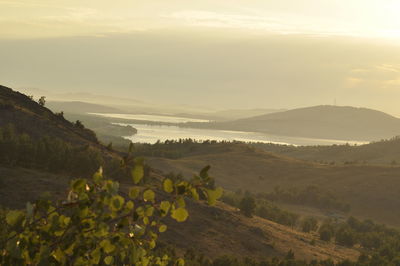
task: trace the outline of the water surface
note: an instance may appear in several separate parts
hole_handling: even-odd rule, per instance
[[[134,114],[97,114],[105,117],[122,119],[129,119],[133,120],[132,123],[114,123],[121,125],[130,125],[137,129],[137,134],[130,136],[125,136],[125,138],[137,143],[149,143],[153,144],[158,141],[186,139],[190,138],[199,141],[211,140],[222,141],[232,141],[255,142],[294,145],[315,145],[350,144],[364,144],[368,142],[349,140],[342,140],[322,139],[310,138],[292,137],[273,135],[255,132],[236,131],[209,129],[188,128],[186,127],[159,125],[150,125],[143,123],[135,123],[134,120],[157,122],[179,123],[194,122],[210,122],[207,120],[196,119],[173,116]]]

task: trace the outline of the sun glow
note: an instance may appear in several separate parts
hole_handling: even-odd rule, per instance
[[[400,39],[400,21],[397,16],[400,11],[400,0],[339,0],[335,1],[327,0],[291,0],[273,1],[255,0],[250,3],[244,0],[239,0],[233,4],[229,0],[213,1],[194,1],[172,0],[167,3],[158,0],[142,1],[134,1],[118,0],[112,3],[107,0],[87,1],[61,0],[55,5],[53,1],[45,0],[36,1],[26,0],[14,1],[0,0],[0,37],[5,38],[20,38],[95,35],[111,33],[127,33],[138,30],[193,28],[224,28],[283,34],[300,34],[328,36],[352,36],[359,37]]]

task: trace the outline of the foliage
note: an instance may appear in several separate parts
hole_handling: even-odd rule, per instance
[[[318,220],[314,217],[305,217],[301,222],[301,228],[303,232],[307,232],[307,233],[312,231],[316,231],[318,228]]]
[[[352,230],[348,226],[344,225],[338,229],[335,235],[335,239],[337,243],[337,244],[349,247],[352,247],[355,243],[356,242],[355,235]]]
[[[172,159],[176,159],[181,158],[185,156],[191,155],[195,155],[209,152],[211,147],[215,152],[222,151],[229,151],[235,145],[241,143],[236,141],[231,142],[229,141],[219,141],[211,140],[199,141],[189,138],[187,139],[171,140],[167,140],[163,142],[158,141],[157,143],[153,144],[135,144],[135,150],[134,154],[137,156],[141,156],[162,157]]]
[[[46,101],[46,97],[45,96],[41,96],[38,101],[38,104],[41,106],[45,106]]]
[[[244,194],[249,195],[255,199],[256,206],[253,213],[258,216],[281,224],[289,226],[294,227],[298,221],[299,215],[287,211],[280,208],[273,204],[269,201],[263,198],[260,198],[258,194],[254,195],[248,192]],[[225,191],[223,196],[222,201],[228,204],[237,208],[240,208],[240,203],[244,197],[240,190],[234,193],[227,191]]]
[[[320,226],[318,233],[319,231],[320,238],[321,240],[329,242],[334,236],[335,232],[335,229],[331,222],[327,221]]]
[[[179,222],[186,221],[188,213],[185,207],[185,198],[199,199],[201,195],[209,204],[213,204],[220,197],[222,192],[220,188],[212,189],[213,180],[208,174],[209,167],[202,170],[199,176],[195,176],[191,181],[182,181],[174,182],[166,177],[160,185],[163,189],[158,190],[154,183],[145,183],[143,165],[142,160],[135,160],[135,166],[131,169],[134,186],[130,187],[128,195],[119,191],[119,183],[105,178],[101,169],[90,179],[76,179],[71,183],[67,199],[62,201],[54,202],[44,199],[39,200],[32,204],[28,202],[25,210],[10,210],[0,213],[0,265],[19,265],[23,264],[38,265],[168,265],[170,258],[167,254],[159,254],[155,251],[158,235],[168,229],[162,220],[169,216]],[[178,259],[174,262],[178,265],[183,265],[183,259]]]
[[[63,173],[65,172],[81,176],[86,176],[96,171],[104,162],[100,152],[88,146],[74,146],[58,138],[47,136],[40,137],[39,139],[34,139],[26,134],[19,134],[12,125],[0,127],[0,164],[7,166],[18,166],[42,170],[57,173]]]
[[[250,195],[245,195],[247,196],[243,197],[239,204],[240,211],[246,216],[248,217],[252,217],[254,213],[254,211],[256,207],[256,202],[254,198]]]
[[[311,185],[306,187],[302,189],[292,188],[288,189],[284,189],[280,187],[276,187],[272,193],[262,194],[265,198],[273,201],[277,201],[291,204],[304,205],[318,208],[326,210],[336,210],[346,212],[350,211],[350,205],[341,201],[338,197],[327,191],[323,191],[322,189],[315,185]]]
[[[84,129],[85,128],[83,124],[80,120],[76,120],[75,125],[74,123],[75,127],[76,127],[80,129]]]

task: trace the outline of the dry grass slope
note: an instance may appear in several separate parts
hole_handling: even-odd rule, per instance
[[[305,187],[311,185],[317,185],[322,188],[333,193],[346,202],[350,203],[352,208],[351,214],[363,218],[369,218],[395,226],[400,226],[400,214],[397,209],[400,204],[400,167],[364,165],[332,166],[318,164],[285,157],[257,150],[251,150],[244,146],[237,145],[236,149],[225,152],[195,155],[175,160],[162,158],[148,158],[149,164],[158,169],[168,172],[182,173],[186,176],[190,176],[203,166],[208,164],[212,166],[210,173],[217,178],[217,183],[226,189],[234,191],[238,189],[247,190],[254,192],[270,192],[277,186],[286,187]]]

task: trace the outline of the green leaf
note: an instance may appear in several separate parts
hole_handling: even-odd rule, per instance
[[[143,194],[143,197],[144,201],[149,201],[154,202],[155,197],[155,193],[151,190],[150,189],[146,190]]]
[[[176,200],[176,201],[179,207],[185,207],[186,206],[184,198],[182,196],[180,197]]]
[[[68,226],[69,222],[70,224],[71,218],[69,217],[67,217],[63,215],[62,214],[59,218],[59,221],[60,225],[64,226],[64,227]]]
[[[86,184],[86,180],[84,179],[78,179],[74,181],[73,180],[72,187],[73,191],[77,192],[85,190]]]
[[[93,179],[95,183],[99,183],[103,178],[103,170],[101,166],[98,171],[93,175]]]
[[[65,251],[66,254],[68,255],[72,255],[73,254],[74,246],[75,248],[75,243],[72,243]]]
[[[141,206],[137,208],[136,211],[136,212],[139,217],[143,217],[145,212],[144,208]]]
[[[147,207],[145,211],[145,215],[149,217],[151,217],[152,216],[154,211],[154,207],[150,206],[151,207]]]
[[[171,206],[170,202],[166,201],[162,201],[160,205],[160,208],[164,213],[165,216],[168,212]]]
[[[144,174],[144,169],[142,164],[136,164],[133,169],[131,175],[132,173],[132,176],[134,184],[138,184],[143,178]]]
[[[120,210],[123,206],[125,200],[124,199],[124,198],[118,195],[114,196],[113,196],[111,200],[111,205],[112,209],[116,210]]]
[[[154,249],[156,245],[156,241],[152,240],[149,242],[149,247],[150,249]]]
[[[114,251],[116,247],[112,244],[111,243],[109,240],[105,239],[100,242],[100,247],[102,247],[104,251],[108,254]]]
[[[112,256],[109,256],[105,257],[104,261],[106,265],[111,265],[113,263],[114,259]]]
[[[60,263],[62,263],[64,261],[65,257],[65,256],[61,249],[60,248],[56,248],[58,249],[52,252],[52,256]]]
[[[130,211],[131,210],[134,208],[134,203],[132,201],[128,201],[126,204],[126,209]]]
[[[166,231],[167,230],[167,226],[165,225],[161,225],[159,228],[159,232],[162,233]]]
[[[173,211],[172,212],[171,217],[177,221],[179,222],[183,222],[187,219],[189,214],[185,208],[178,208]]]
[[[96,249],[91,252],[92,261],[91,259],[91,261],[94,265],[98,265],[100,261],[101,257],[101,251],[99,247],[96,248]]]
[[[207,189],[208,200],[208,204],[211,205],[215,205],[217,201],[223,194],[223,189],[220,187],[216,188],[218,189],[213,190]]]
[[[184,259],[180,258],[176,261],[176,265],[179,266],[184,266],[185,264],[185,263]]]
[[[198,200],[199,200],[199,195],[196,188],[191,188],[191,192],[193,199]]]
[[[209,169],[211,168],[210,165],[207,165],[207,166],[203,168],[200,172],[200,177],[203,179],[207,179],[209,177],[208,174]]]
[[[16,210],[10,210],[6,215],[6,221],[10,226],[14,226],[15,225],[20,221],[22,220],[24,216],[23,212]]]
[[[133,199],[136,199],[140,193],[140,188],[136,187],[132,187],[131,189],[130,187],[129,193],[129,197]]]
[[[171,179],[167,178],[163,181],[163,187],[164,191],[168,193],[172,193],[174,189],[173,185],[173,181],[172,183]]]

